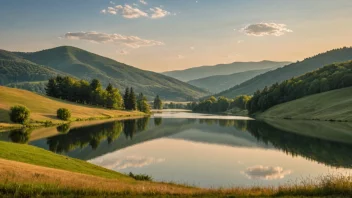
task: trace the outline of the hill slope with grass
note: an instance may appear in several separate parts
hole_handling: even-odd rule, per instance
[[[1,197],[289,197],[293,196],[298,197],[350,197],[352,184],[351,177],[337,176],[323,176],[316,180],[312,179],[296,184],[281,186],[277,188],[269,187],[235,187],[227,189],[204,189],[182,185],[172,184],[159,182],[139,181],[110,170],[90,164],[86,162],[55,154],[32,146],[10,143],[0,142],[0,193]]]
[[[60,100],[39,95],[29,91],[5,87],[0,85],[0,122],[6,123],[10,123],[9,111],[12,106],[17,105],[23,105],[30,109],[31,113],[30,119],[34,122],[39,122],[50,121],[54,123],[63,122],[56,118],[56,113],[57,109],[62,108],[66,108],[71,111],[73,120],[78,119],[103,118],[116,117],[137,116],[143,114],[139,112],[129,112],[125,111],[104,109],[95,107],[87,106]]]
[[[189,81],[187,82],[190,84],[209,91],[212,93],[218,93],[222,91],[226,90],[234,86],[242,83],[258,75],[269,71],[273,69],[271,68],[267,69],[257,70],[253,70],[242,72],[236,73],[228,75],[216,75],[198,79]]]
[[[228,64],[220,64],[213,66],[207,66],[193,67],[188,69],[182,70],[163,72],[163,74],[180,80],[185,82],[193,80],[207,77],[217,75],[225,75],[242,72],[251,70],[255,70],[281,67],[290,63],[291,62],[289,62],[259,61],[261,62],[236,62]]]
[[[185,101],[190,99],[197,98],[207,95],[208,92],[192,85],[182,82],[176,79],[153,72],[139,69],[116,61],[111,59],[100,56],[78,48],[67,46],[59,47],[30,53],[2,51],[2,56],[8,60],[25,60],[34,64],[47,66],[54,70],[70,75],[79,79],[90,80],[94,78],[99,79],[105,87],[108,83],[112,83],[114,87],[118,87],[122,93],[126,87],[133,87],[136,92],[142,92],[150,98],[154,98],[156,95],[160,95],[162,99]],[[5,77],[13,79],[8,73]]]
[[[224,96],[229,98],[233,98],[239,95],[244,95],[242,94],[251,95],[257,90],[262,89],[266,86],[269,86],[277,82],[279,83],[285,80],[302,75],[306,73],[322,67],[326,65],[331,64],[337,62],[343,62],[347,61],[352,60],[352,48],[348,48],[344,48],[336,49],[322,53],[312,57],[304,59],[304,60],[299,62],[293,63],[284,67],[271,71],[265,73],[257,76],[249,80],[220,93],[216,94],[216,96]]]
[[[261,119],[270,118],[275,118],[298,119],[305,119],[312,120],[310,119],[324,120],[347,121],[352,121],[352,87],[345,88],[334,90],[309,96],[289,102],[274,106],[257,116]]]

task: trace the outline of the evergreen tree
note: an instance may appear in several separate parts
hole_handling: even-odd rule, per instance
[[[124,103],[124,107],[126,110],[130,110],[129,99],[130,97],[129,94],[130,96],[129,92],[129,88],[126,88],[125,91],[125,93],[123,97]]]
[[[122,100],[121,96],[116,88],[112,88],[114,87],[109,83],[109,84],[106,89],[106,95],[107,93],[106,100],[106,107],[112,109],[120,109],[122,106]]]
[[[140,93],[137,100],[137,109],[142,112],[146,113],[150,113],[150,107],[148,103],[147,98],[141,93]]]
[[[154,100],[154,106],[153,104],[154,109],[162,109],[163,107],[162,102],[159,96],[158,94]]]
[[[57,88],[56,79],[54,78],[50,78],[48,82],[48,84],[46,84],[46,89],[45,87],[46,94],[47,96],[56,97],[57,97]]]
[[[131,108],[128,110],[136,110],[137,105],[136,102],[136,97],[132,87],[130,88],[129,101],[129,106],[130,104],[129,108]]]

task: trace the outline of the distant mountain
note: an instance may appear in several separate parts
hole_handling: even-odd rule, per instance
[[[70,75],[79,79],[89,80],[96,78],[100,80],[105,87],[109,82],[119,88],[122,93],[126,87],[133,87],[136,92],[142,92],[150,99],[156,95],[160,95],[162,99],[183,101],[208,95],[207,91],[180,81],[176,79],[153,72],[139,69],[116,61],[111,59],[100,56],[78,48],[67,46],[64,46],[31,53],[0,51],[0,60],[2,60],[3,66],[6,66],[6,71],[0,70],[0,76],[8,79],[0,84],[5,85],[9,83],[29,81],[37,81],[46,80],[50,77],[59,73],[63,75]],[[29,77],[24,78],[18,82],[19,77],[12,71],[8,69],[14,66],[16,65],[16,70],[22,68],[30,75],[36,77],[32,79]],[[21,66],[17,63],[10,61],[17,61],[21,62]],[[37,74],[40,74],[39,79]]]
[[[302,75],[306,73],[322,67],[326,65],[338,62],[344,62],[352,59],[352,48],[343,47],[345,48],[334,49],[303,60],[272,71],[267,72],[263,74],[257,76],[249,80],[220,93],[219,93],[214,96],[223,96],[227,97],[232,98],[239,95],[245,94],[252,95],[255,91],[259,89],[263,89],[265,86],[269,86],[277,82],[279,83],[285,80]]]
[[[256,70],[280,67],[291,63],[289,62],[283,62],[265,61],[261,61],[259,62],[236,62],[229,64],[220,64],[213,66],[208,66],[194,67],[189,69],[183,70],[172,71],[164,72],[163,74],[186,82],[192,80],[203,78],[216,75],[227,75],[235,73],[243,72],[251,70]]]
[[[275,69],[273,68],[268,68],[270,69],[255,70],[251,70],[249,71],[236,73],[228,75],[216,75],[208,77],[198,79],[189,81],[188,83],[190,84],[209,91],[212,93],[218,93],[222,91],[226,90],[232,87],[248,80],[258,75],[269,71]]]

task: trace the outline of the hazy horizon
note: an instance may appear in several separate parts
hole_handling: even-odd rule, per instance
[[[349,24],[351,20],[352,2],[347,0],[330,1],[324,0],[319,2],[312,0],[298,2],[277,0],[268,2],[258,0],[248,1],[242,0],[230,1],[192,0],[167,1],[155,0],[106,0],[102,1],[86,0],[49,2],[44,0],[30,1],[13,0],[9,2],[2,1],[0,9],[0,37],[1,49],[12,51],[32,52],[65,45],[77,47],[118,61],[141,69],[159,72],[188,69],[192,67],[207,66],[225,63],[269,60],[274,61],[288,61],[293,62],[336,48],[352,46],[351,34],[352,28]]]

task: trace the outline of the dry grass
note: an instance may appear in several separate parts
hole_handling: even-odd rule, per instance
[[[153,197],[349,197],[352,193],[352,178],[343,176],[327,176],[312,180],[306,180],[300,183],[277,187],[267,187],[237,188],[225,189],[205,189],[165,183],[161,183],[141,181],[136,181],[130,178],[111,179],[77,173],[27,164],[24,163],[0,159],[0,193],[11,195],[17,194],[18,195],[45,196],[54,195],[58,197],[69,195],[73,197],[84,197],[89,196],[96,197],[106,197],[125,196],[142,197],[146,196]]]
[[[43,96],[28,91],[0,86],[0,127],[11,127],[15,126],[7,123],[11,123],[8,113],[11,106],[18,105],[23,105],[27,107],[31,110],[31,117],[32,122],[43,122],[47,121],[55,123],[62,123],[62,121],[56,118],[56,113],[57,109],[62,108],[66,108],[71,111],[73,120],[81,120],[98,119],[118,117],[138,116],[143,115],[142,113],[137,111],[133,112],[117,110],[111,110],[105,109],[73,103]]]

